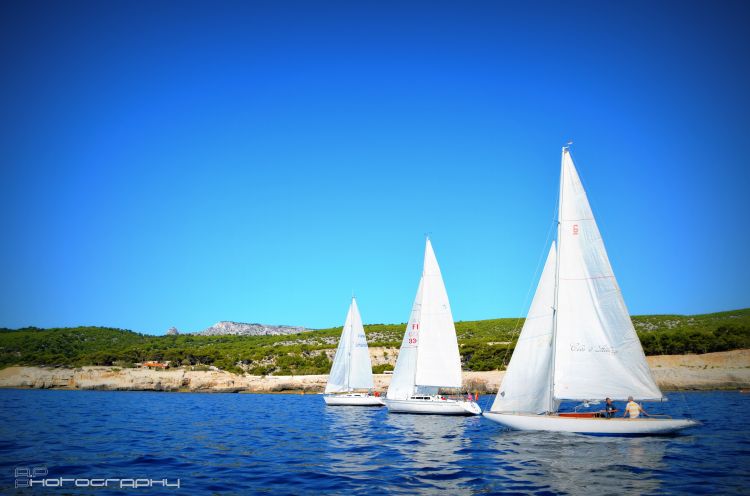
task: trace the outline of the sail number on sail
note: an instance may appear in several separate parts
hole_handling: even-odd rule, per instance
[[[411,328],[412,329],[408,331],[408,344],[413,346],[417,344],[418,342],[419,327],[419,323],[412,323]]]

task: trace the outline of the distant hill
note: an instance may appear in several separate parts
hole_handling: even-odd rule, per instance
[[[301,327],[273,326],[221,322],[198,334],[146,335],[120,329],[89,327],[46,329],[29,328],[14,330],[0,328],[0,368],[12,365],[35,365],[77,367],[84,365],[104,365],[116,367],[129,367],[148,360],[170,361],[173,366],[200,367],[211,365],[231,372],[261,375],[299,375],[328,373],[342,327],[310,331]],[[674,315],[649,315],[631,317],[646,355],[706,353],[750,348],[750,308],[733,311],[690,316]],[[487,320],[456,322],[463,369],[469,371],[504,369],[508,362],[524,320],[520,317]],[[389,358],[397,354],[405,328],[403,324],[371,324],[365,326],[368,343]],[[389,364],[382,363],[374,368],[380,371],[392,368]]]
[[[297,334],[305,332],[309,330],[304,327],[300,327],[280,325],[268,325],[253,323],[241,323],[230,321],[222,321],[196,334],[207,336],[229,335],[248,336],[283,335]]]

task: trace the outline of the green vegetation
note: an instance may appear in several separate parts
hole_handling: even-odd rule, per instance
[[[387,371],[392,371],[394,370],[394,366],[390,364],[379,364],[381,365],[376,365],[372,367],[373,373],[377,374],[381,374]]]
[[[145,361],[170,361],[172,365],[207,369],[210,365],[235,373],[248,373],[256,375],[298,375],[327,373],[342,327],[282,336],[200,336],[194,335],[152,336],[119,329],[95,327],[50,329],[27,328],[15,330],[0,329],[0,367],[15,365],[35,365],[77,367],[88,365],[102,365],[126,368]],[[750,348],[750,309],[694,316],[661,315],[632,317],[634,324],[647,355],[701,353]],[[517,335],[523,324],[523,319],[494,319],[456,323],[464,370],[502,370],[510,359]],[[405,324],[373,324],[365,326],[370,347],[399,348]],[[373,366],[375,373],[393,369],[390,364]]]

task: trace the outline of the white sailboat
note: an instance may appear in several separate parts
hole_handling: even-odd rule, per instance
[[[458,388],[462,387],[461,365],[456,333],[447,294],[431,243],[427,238],[424,260],[424,267],[411,314],[404,336],[395,368],[385,401],[389,412],[454,415],[479,415],[482,411],[475,402],[447,398],[437,394],[440,388]]]
[[[382,398],[369,393],[374,388],[371,362],[367,343],[361,318],[355,298],[353,297],[350,305],[326,386],[324,400],[327,405],[334,406],[383,406]]]
[[[564,146],[562,154],[557,243],[552,244],[528,315],[499,391],[490,411],[483,413],[487,418],[514,429],[612,435],[642,435],[671,433],[697,424],[694,420],[669,418],[665,416],[626,419],[621,417],[603,418],[594,413],[557,413],[561,401],[587,401],[609,397],[616,401],[625,401],[630,395],[640,400],[661,400],[663,396],[655,382],[621,294],[589,203],[568,148]]]

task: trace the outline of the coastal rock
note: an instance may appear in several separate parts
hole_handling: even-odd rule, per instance
[[[671,355],[646,357],[649,365],[660,387],[664,389],[706,389],[729,388],[746,388],[750,379],[750,350],[734,350],[734,351],[693,355]]]
[[[80,389],[130,390],[176,391],[182,387],[185,370],[151,370],[143,368],[121,369],[106,367],[84,367],[76,370],[73,379],[74,387]]]
[[[0,370],[0,387],[31,388],[71,388],[75,387],[74,374],[74,370],[65,368],[27,367],[10,367]]]
[[[37,388],[212,392],[323,392],[328,375],[286,376],[262,376],[238,375],[219,370],[197,371],[182,369],[153,370],[144,368],[125,368],[93,366],[74,369],[43,367],[16,367],[0,369],[0,387],[13,388]],[[750,388],[750,349],[697,355],[663,356],[649,356],[647,360],[660,387],[665,390],[740,388]],[[464,388],[484,394],[493,393],[498,389],[504,373],[500,371],[463,372]],[[375,374],[374,379],[375,389],[381,391],[387,390],[392,374]],[[395,358],[389,350],[386,360]]]
[[[166,335],[180,335],[180,333],[178,329],[177,328],[173,326],[174,327],[170,327],[166,333]]]

